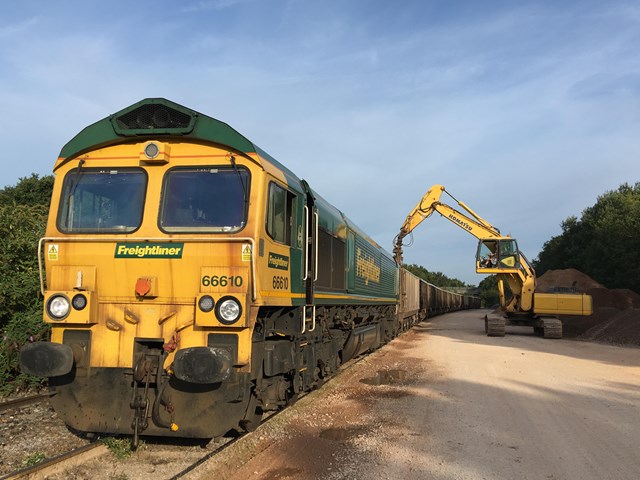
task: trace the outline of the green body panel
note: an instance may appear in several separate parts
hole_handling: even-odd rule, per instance
[[[366,238],[356,235],[355,240],[355,254],[353,262],[355,273],[355,286],[353,293],[360,295],[378,296],[385,297],[396,297],[397,287],[397,266],[391,257],[381,249],[371,244]]]
[[[349,304],[370,303],[378,298],[383,303],[390,303],[389,299],[398,299],[398,267],[390,254],[383,249],[352,222],[339,210],[330,204],[315,192],[311,191],[318,214],[319,229],[328,233],[334,238],[344,243],[344,264],[337,264],[333,258],[332,271],[343,271],[345,276],[343,288],[338,289],[315,286],[316,304],[334,303],[339,304]],[[328,295],[337,295],[341,293],[349,298],[343,300],[334,298],[330,300],[321,297]],[[319,261],[326,262],[331,260],[322,257],[322,251]]]

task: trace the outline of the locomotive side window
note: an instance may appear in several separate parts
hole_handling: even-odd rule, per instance
[[[287,245],[291,245],[292,235],[295,226],[294,216],[296,196],[273,182],[269,187],[267,210],[267,217],[266,230],[269,236],[277,242],[282,243]]]
[[[98,170],[98,169],[80,169],[71,170],[65,177],[57,222],[59,230],[66,233],[129,233],[135,231],[141,224],[147,180],[147,174],[141,169]]]
[[[169,232],[191,232],[196,231],[219,232],[232,232],[241,230],[246,225],[249,191],[249,172],[243,168],[234,169],[222,168],[182,168],[171,170],[165,175],[162,195],[160,217],[160,229]]]

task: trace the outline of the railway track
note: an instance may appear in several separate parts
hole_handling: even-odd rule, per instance
[[[0,413],[13,408],[18,408],[36,403],[38,403],[48,399],[54,394],[46,392],[48,393],[37,394],[8,400],[0,402]]]
[[[231,447],[236,443],[253,435],[259,435],[259,430],[252,432],[248,432],[230,440],[219,446],[179,472],[170,477],[169,480],[178,480],[189,474],[209,460]],[[333,375],[329,377],[324,381],[323,385],[328,384],[342,373],[346,371],[355,365],[367,358],[367,355],[362,355],[351,360],[340,366],[339,370]],[[309,395],[311,392],[303,392],[293,404],[281,410],[265,413],[260,423],[260,427],[264,425],[286,411],[296,403]]]
[[[102,441],[96,441],[44,460],[36,465],[11,472],[0,477],[0,480],[33,479],[48,477],[60,478],[55,475],[62,475],[74,468],[91,462],[103,455],[109,453],[108,447]],[[210,445],[205,453],[196,454],[197,458],[177,472],[161,478],[169,478],[173,480],[184,478],[199,467],[243,439],[250,439],[252,435],[259,434],[259,432],[251,432],[239,436],[235,438],[225,439],[224,443],[217,445]],[[29,396],[0,403],[0,412],[44,401],[50,398],[50,393]],[[168,447],[148,441],[145,448],[156,458],[162,455],[163,450],[169,452],[172,447]],[[337,374],[325,379],[327,384],[354,365],[365,359],[367,356],[361,356],[341,366]],[[266,424],[282,413],[286,412],[288,408],[274,412],[269,412],[264,415],[261,426]],[[304,399],[309,393],[303,393],[297,401]],[[136,458],[135,463],[145,462],[140,458]],[[123,469],[127,470],[126,464],[122,464]]]
[[[97,460],[97,458],[109,453],[109,447],[99,440],[47,458],[35,465],[0,474],[0,480],[27,479],[36,479],[49,477],[58,478],[64,478],[66,473],[77,467],[87,464],[91,464],[90,469],[100,470],[100,463],[104,464],[104,460]],[[168,476],[157,478],[170,478],[171,480],[183,478],[239,441],[245,439],[249,440],[257,432],[249,432],[235,438],[225,439],[224,443],[217,445],[210,444],[206,452],[192,452],[186,456],[192,456],[192,463],[181,467],[181,471],[168,473]],[[49,398],[56,393],[47,392],[0,402],[0,412],[16,415],[10,411],[31,405],[48,402]],[[361,355],[340,366],[336,373],[325,379],[323,385],[329,383],[356,364],[366,359],[368,355]],[[170,447],[165,449],[159,444],[154,445],[152,440],[147,443],[149,450],[156,458],[163,455],[164,450],[171,456]],[[279,415],[289,410],[288,407],[278,411],[265,413],[260,425],[264,425]],[[296,403],[308,396],[310,392],[304,392],[297,398]],[[123,462],[122,466],[126,475],[127,464]],[[142,459],[134,457],[134,461],[138,463]]]
[[[108,451],[107,447],[101,442],[95,442],[40,462],[36,465],[15,471],[1,477],[0,480],[34,479],[65,472],[68,469],[74,466],[79,465],[99,456],[102,455]]]
[[[36,465],[16,470],[10,473],[0,476],[0,480],[37,479],[63,474],[73,468],[92,461],[105,454],[109,453],[109,447],[99,440],[44,460]],[[225,441],[176,473],[168,477],[160,477],[176,480],[184,477],[198,467],[244,438],[254,433],[250,431],[235,438],[230,438]],[[286,409],[264,415],[261,426],[270,420]],[[155,445],[155,451],[156,455],[164,449],[161,445]],[[153,445],[150,441],[146,447],[153,449]],[[30,403],[39,401],[34,397]],[[29,404],[25,403],[15,402],[19,405]],[[306,394],[300,397],[304,398]]]

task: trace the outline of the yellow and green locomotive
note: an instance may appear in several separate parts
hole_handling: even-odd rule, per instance
[[[135,444],[139,434],[203,438],[220,436],[231,430],[256,428],[263,412],[280,409],[336,371],[341,363],[383,344],[429,314],[470,306],[447,291],[440,301],[435,288],[399,269],[391,256],[298,177],[227,124],[167,100],[145,99],[84,129],[63,148],[54,168],[56,177],[46,235],[40,242],[39,254],[45,321],[51,325],[51,341],[30,343],[20,351],[23,371],[49,378],[53,406],[66,423],[78,431],[133,434]]]
[[[386,342],[398,333],[398,269],[393,259],[341,213],[313,191],[309,185],[225,123],[164,99],[145,99],[86,128],[64,146],[54,168],[56,178],[46,234],[39,247],[45,321],[51,325],[51,342],[28,343],[21,351],[22,369],[48,378],[54,407],[69,426],[81,431],[180,436],[204,438],[219,436],[233,428],[253,428],[264,411],[280,408],[336,370],[341,362]]]

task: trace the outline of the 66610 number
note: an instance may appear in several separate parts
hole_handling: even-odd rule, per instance
[[[274,276],[272,286],[274,290],[285,290],[289,288],[289,280],[287,277],[279,276]]]
[[[243,284],[243,277],[239,276],[211,275],[213,276],[203,276],[201,280],[202,286],[207,287],[241,287]]]

